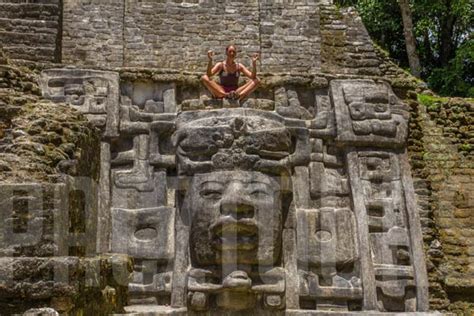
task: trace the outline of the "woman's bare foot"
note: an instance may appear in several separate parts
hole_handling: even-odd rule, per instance
[[[237,92],[239,91],[233,91],[233,95],[232,99],[235,100],[239,100],[240,96],[241,95]]]
[[[236,91],[232,91],[228,93],[227,93],[225,97],[226,98],[232,100],[238,100],[240,96],[238,92]]]

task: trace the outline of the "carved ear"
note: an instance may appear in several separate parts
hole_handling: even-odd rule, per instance
[[[182,130],[180,131],[176,131],[172,134],[171,139],[173,146],[176,148],[181,140],[187,136],[186,130]]]
[[[184,225],[190,226],[192,220],[192,215],[190,211],[192,201],[185,199],[187,193],[190,186],[191,178],[190,176],[179,176],[177,179],[176,196],[177,206],[180,211],[179,215]]]
[[[191,176],[179,176],[177,179],[177,184],[176,191],[186,193],[187,190],[189,189],[192,178]]]
[[[283,174],[277,178],[277,180],[280,184],[280,186],[282,194],[292,194],[293,190],[292,179],[290,175],[287,175]]]
[[[282,202],[283,218],[282,216],[283,223],[283,227],[286,228],[295,228],[296,226],[296,208],[293,197],[293,193],[289,191],[288,191],[283,194],[282,195]]]
[[[293,148],[292,153],[289,157],[289,162],[291,167],[306,165],[310,161],[311,148],[309,140],[309,131],[305,128],[288,128],[292,136]]]

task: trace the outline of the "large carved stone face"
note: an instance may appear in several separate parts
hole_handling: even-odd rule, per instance
[[[259,172],[240,171],[220,171],[194,175],[189,189],[186,194],[183,204],[183,211],[187,213],[191,221],[190,246],[193,265],[201,266],[227,264],[272,265],[279,257],[281,245],[282,215],[281,186],[278,179]]]

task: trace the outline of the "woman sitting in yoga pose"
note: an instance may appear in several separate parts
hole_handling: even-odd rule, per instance
[[[256,76],[256,64],[260,54],[256,53],[252,58],[252,71],[249,71],[244,65],[235,62],[237,50],[235,45],[229,45],[226,49],[226,60],[213,65],[213,59],[214,53],[212,50],[208,51],[208,60],[207,73],[201,77],[203,83],[215,98],[225,98],[242,100],[255,90],[259,84],[259,80]],[[240,74],[241,72],[250,79],[250,80],[240,87],[238,85]],[[219,74],[220,80],[220,84],[211,79],[215,74]]]

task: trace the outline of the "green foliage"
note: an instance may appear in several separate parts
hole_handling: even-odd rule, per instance
[[[334,2],[336,6],[343,7],[356,6],[358,1],[356,0],[335,0]]]
[[[456,96],[473,96],[473,87],[474,21],[474,1],[470,0],[411,0],[411,4],[414,29],[417,42],[417,51],[422,64],[422,79],[426,80],[433,90],[443,95]],[[359,12],[369,33],[376,43],[389,52],[391,57],[398,61],[399,65],[404,68],[408,68],[408,61],[404,39],[402,18],[397,0],[335,0],[336,4],[342,6],[355,6]]]
[[[465,97],[474,97],[474,41],[471,40],[465,43],[457,50],[455,58],[451,60],[448,66],[444,68],[438,68],[434,69],[428,79],[428,84],[441,95],[448,96],[453,95]]]
[[[429,111],[435,111],[439,110],[443,103],[447,102],[448,100],[447,98],[443,98],[422,94],[418,94],[417,97],[418,102],[425,106]]]
[[[445,67],[448,65],[447,61],[455,57],[455,52],[462,44],[467,42],[472,35],[474,18],[472,0],[412,0],[413,4],[413,17],[415,25],[415,34],[418,40],[418,51],[421,58],[425,60],[425,66],[429,72],[434,68]],[[447,60],[443,61],[443,44],[453,47],[448,53]]]
[[[459,150],[462,152],[468,152],[472,151],[472,146],[469,144],[463,144],[459,145]]]

